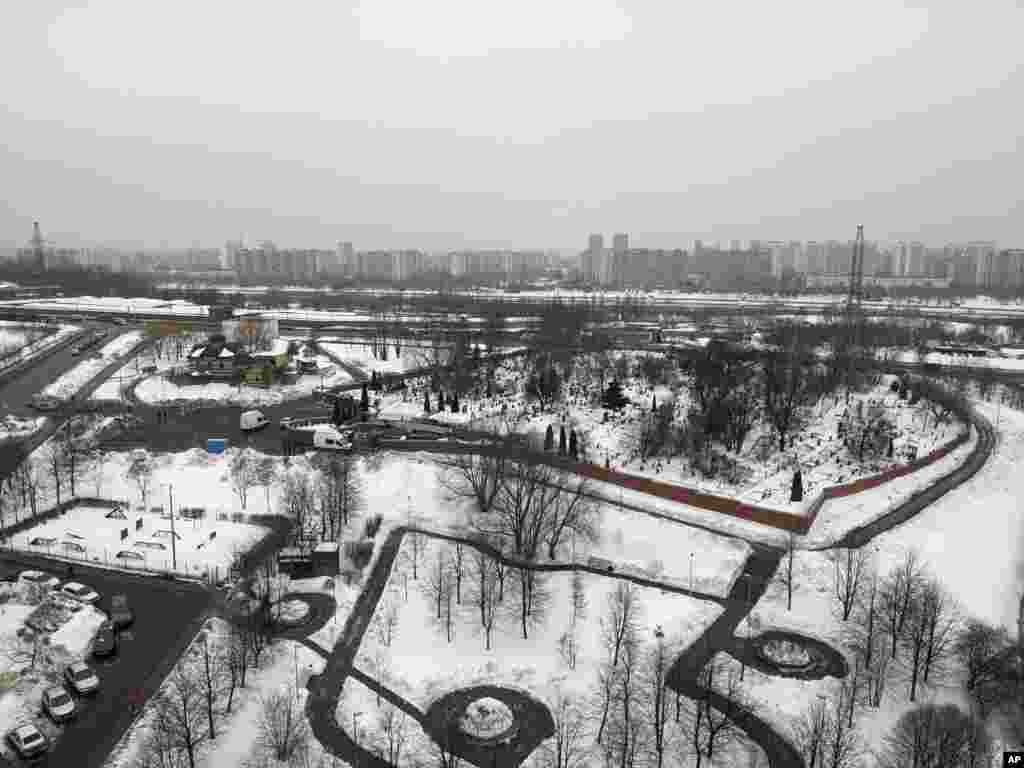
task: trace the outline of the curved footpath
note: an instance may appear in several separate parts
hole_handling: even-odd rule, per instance
[[[701,671],[716,653],[735,650],[736,628],[762,596],[785,554],[778,549],[756,545],[725,600],[709,595],[692,593],[672,585],[648,584],[701,599],[709,599],[724,605],[724,612],[672,664],[666,678],[666,686],[694,700],[706,699],[719,711],[727,714],[765,753],[772,768],[804,768],[804,762],[794,746],[757,715],[715,692],[703,688],[698,682]],[[356,768],[391,768],[387,761],[357,745],[337,722],[335,712],[345,681],[350,675],[368,684],[371,678],[354,669],[354,661],[363,637],[384,590],[405,533],[417,533],[463,543],[500,556],[512,565],[522,566],[479,542],[451,534],[404,526],[394,529],[383,542],[377,559],[350,614],[340,638],[328,658],[323,673],[310,679],[306,712],[314,734],[327,749]],[[973,477],[989,458],[995,444],[995,432],[987,420],[972,409],[969,416],[979,435],[977,446],[965,463],[879,519],[853,530],[833,547],[861,547],[880,534],[908,520],[932,502]],[[373,684],[373,688],[422,723],[424,716],[417,707],[383,686]],[[587,568],[580,568],[606,577],[631,578],[626,575]]]

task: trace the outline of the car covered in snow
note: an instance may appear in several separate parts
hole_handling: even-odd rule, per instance
[[[65,668],[65,679],[77,694],[84,695],[94,693],[99,689],[100,681],[97,675],[88,665],[83,662],[75,662]]]
[[[74,716],[76,709],[74,701],[63,686],[56,686],[43,691],[42,705],[45,712],[56,722],[65,722]]]
[[[258,410],[249,410],[241,414],[240,419],[240,429],[243,431],[255,431],[266,427],[269,423],[264,414]]]
[[[26,570],[18,574],[18,582],[38,587],[47,590],[55,590],[60,584],[60,579],[53,575],[39,570]]]
[[[95,591],[85,585],[78,582],[68,582],[60,589],[63,594],[82,603],[90,604],[94,604],[100,599],[100,595]]]
[[[22,759],[30,759],[44,754],[48,748],[48,742],[44,735],[33,724],[22,724],[7,733],[7,740]]]

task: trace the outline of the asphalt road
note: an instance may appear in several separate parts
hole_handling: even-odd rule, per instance
[[[33,409],[28,405],[33,396],[83,359],[81,356],[73,356],[71,350],[73,345],[69,345],[30,366],[17,376],[4,385],[0,393],[0,413],[24,417],[46,415]]]
[[[135,623],[121,634],[118,653],[108,661],[90,661],[101,679],[101,689],[94,698],[77,700],[81,708],[76,719],[59,730],[59,737],[44,761],[38,764],[51,768],[99,768],[133,719],[128,704],[129,691],[139,687],[149,699],[200,627],[206,611],[211,605],[211,593],[199,586],[96,569],[75,565],[74,578],[96,589],[101,594],[100,609],[109,610],[111,595],[124,594],[136,616]],[[0,557],[0,577],[12,577],[29,566],[44,569],[54,564],[43,559],[2,553]],[[51,569],[60,578],[65,579],[64,571]]]

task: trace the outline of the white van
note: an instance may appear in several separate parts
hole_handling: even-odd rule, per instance
[[[352,451],[352,444],[349,438],[333,429],[315,429],[313,436],[313,444],[315,449],[339,451]]]
[[[257,410],[251,410],[242,413],[240,419],[240,429],[243,431],[254,431],[267,426],[269,422],[261,411]]]

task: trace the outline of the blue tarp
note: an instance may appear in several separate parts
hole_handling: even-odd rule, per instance
[[[207,450],[209,455],[218,455],[223,454],[226,448],[226,439],[222,438],[211,438],[207,440]]]

